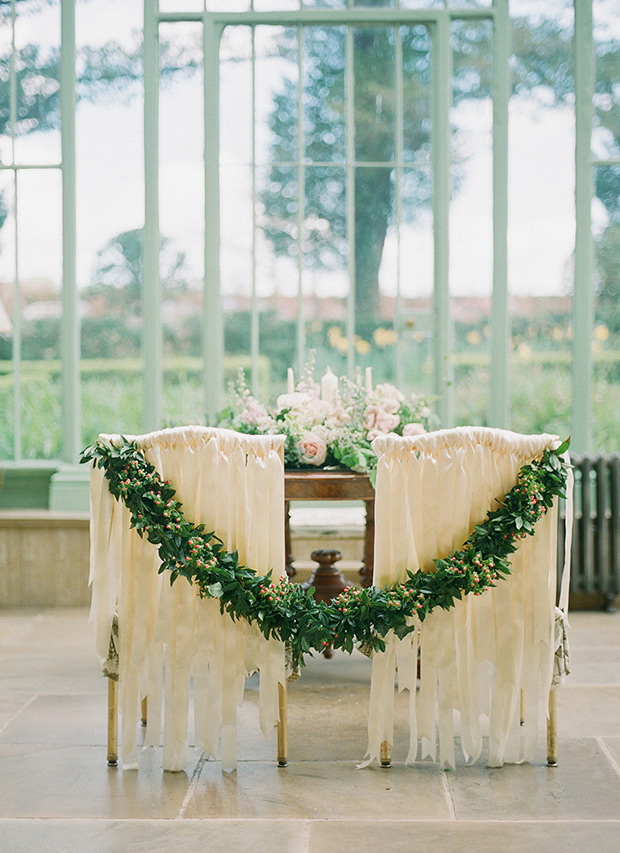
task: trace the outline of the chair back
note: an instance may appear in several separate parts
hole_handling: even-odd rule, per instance
[[[236,761],[236,710],[242,699],[245,677],[260,668],[260,722],[264,733],[269,735],[278,718],[277,684],[284,682],[284,646],[276,640],[265,640],[256,626],[220,613],[218,599],[199,599],[194,588],[182,577],[171,586],[169,577],[159,573],[158,549],[131,529],[129,511],[110,495],[102,470],[91,468],[91,617],[96,623],[96,651],[102,660],[106,658],[113,617],[118,613],[123,767],[136,767],[136,736],[140,699],[148,694],[149,708],[145,745],[159,745],[165,706],[163,767],[170,770],[181,770],[188,762],[188,720],[191,677],[193,681],[195,744],[215,757],[221,730],[223,768],[232,770]],[[163,430],[132,438],[163,479],[171,480],[186,519],[218,534],[227,550],[238,550],[240,561],[262,575],[272,570],[274,580],[284,575],[284,503],[283,436],[250,436],[216,428],[188,427]],[[119,436],[100,436],[101,440],[115,444]]]
[[[468,763],[478,759],[488,732],[488,763],[492,766],[531,759],[537,745],[539,716],[548,699],[553,663],[554,645],[553,634],[556,587],[557,503],[538,521],[534,536],[523,539],[511,559],[512,574],[481,596],[468,595],[448,611],[435,609],[405,641],[390,635],[386,651],[373,656],[369,734],[369,760],[379,758],[381,742],[393,743],[394,678],[397,670],[399,688],[410,690],[410,741],[407,762],[415,761],[421,743],[420,758],[435,757],[438,739],[440,764],[454,766],[454,711],[459,712],[461,748]],[[411,437],[381,436],[372,443],[378,458],[376,489],[376,524],[374,585],[380,587],[406,580],[406,571],[433,570],[433,558],[442,558],[461,547],[473,530],[516,483],[519,469],[559,442],[556,435],[521,435],[497,429],[461,427]],[[520,729],[521,690],[528,726]],[[416,693],[419,649],[420,685]],[[488,731],[481,718],[488,717]]]

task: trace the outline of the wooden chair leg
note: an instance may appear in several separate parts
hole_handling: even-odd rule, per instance
[[[383,741],[380,746],[380,765],[387,768],[391,767],[391,744],[387,741]]]
[[[146,726],[147,724],[148,700],[148,698],[146,695],[141,701],[141,722],[142,726]]]
[[[556,689],[551,689],[549,696],[549,714],[547,722],[547,765],[551,767],[557,766],[557,727],[556,704]]]
[[[288,749],[288,730],[287,689],[286,684],[278,683],[279,720],[277,728],[277,761],[279,767],[286,767],[288,763],[287,757]]]
[[[108,718],[107,741],[107,762],[109,766],[117,766],[118,762],[118,681],[108,677]]]

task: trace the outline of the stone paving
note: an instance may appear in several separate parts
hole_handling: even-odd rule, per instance
[[[489,770],[484,763],[445,772],[428,762],[405,768],[407,732],[404,696],[397,697],[394,767],[357,769],[366,745],[365,727],[370,662],[360,655],[312,659],[289,691],[289,767],[277,769],[275,738],[266,741],[258,731],[256,676],[249,680],[239,726],[239,766],[235,773],[223,775],[218,761],[207,761],[196,751],[184,773],[163,773],[159,750],[143,751],[138,772],[106,767],[106,684],[93,653],[93,634],[85,609],[0,609],[0,850],[9,853],[35,850],[97,853],[101,851],[214,850],[291,853],[337,851],[484,851],[620,851],[620,614],[573,612],[569,620],[574,672],[558,694],[559,767],[547,768],[543,741],[533,764]]]

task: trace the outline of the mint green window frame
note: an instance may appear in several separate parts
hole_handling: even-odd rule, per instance
[[[11,157],[9,163],[0,163],[0,170],[12,172],[14,180],[14,213],[19,209],[18,175],[25,170],[53,170],[61,173],[62,199],[62,318],[61,326],[62,394],[62,460],[69,463],[76,462],[81,447],[80,422],[79,358],[79,328],[77,304],[76,263],[76,185],[75,162],[75,53],[75,0],[61,0],[60,114],[61,118],[61,160],[57,163],[36,163],[20,164],[15,157],[15,128],[17,116],[17,78],[15,64],[15,46],[16,0],[11,0],[11,34],[12,46],[9,91],[9,107],[11,135]],[[15,310],[13,320],[13,455],[15,462],[22,462],[21,384],[22,342],[20,311]],[[20,234],[16,216],[14,244],[15,261],[14,290],[14,304],[19,306],[20,290],[19,247]]]
[[[157,0],[144,0],[144,116],[145,138],[144,321],[144,430],[161,426],[163,386],[161,300],[159,273],[158,159],[159,23],[196,21],[203,25],[205,125],[204,142],[205,176],[205,290],[203,328],[205,411],[210,420],[221,405],[223,390],[223,351],[222,308],[219,287],[219,218],[218,113],[219,39],[226,26],[279,26],[379,24],[390,25],[424,23],[429,27],[436,55],[449,57],[448,39],[452,20],[490,20],[493,28],[493,260],[490,425],[501,427],[510,426],[508,357],[510,334],[507,282],[507,202],[510,24],[508,0],[496,0],[492,6],[415,9],[354,7],[351,0],[344,9],[314,8],[288,12],[159,12]],[[591,346],[593,322],[591,206],[594,167],[620,164],[620,159],[596,160],[591,155],[593,72],[592,0],[574,0],[575,24],[576,213],[572,411],[572,438],[575,451],[588,452],[592,443],[592,363]],[[0,168],[17,174],[24,169],[59,169],[62,176],[63,274],[61,343],[62,365],[62,461],[75,463],[81,447],[79,329],[76,275],[75,150],[75,0],[61,0],[61,163],[49,164],[2,163]],[[434,386],[441,393],[450,377],[451,350],[448,275],[449,265],[450,67],[447,61],[435,64],[433,76],[433,146],[435,246],[434,289]],[[21,344],[19,320],[16,316],[13,341],[14,395],[14,462],[22,460],[20,404]],[[442,427],[454,422],[450,388],[438,404]],[[255,304],[251,348],[254,382],[258,374],[258,335]],[[298,368],[304,357],[303,315],[299,313],[297,353]],[[16,99],[15,68],[11,67],[10,114],[15,121]],[[355,327],[352,271],[347,326]],[[19,269],[15,275],[15,293],[19,292]],[[349,372],[353,371],[353,351],[349,354]],[[16,0],[11,0],[14,21]]]
[[[157,31],[159,23],[202,22],[204,37],[205,112],[205,276],[204,357],[209,366],[210,382],[205,384],[205,410],[210,421],[222,405],[223,365],[222,311],[219,289],[219,136],[218,117],[219,41],[226,26],[296,26],[301,34],[305,25],[346,26],[349,42],[347,54],[347,153],[345,165],[348,175],[347,206],[347,230],[350,246],[354,239],[354,202],[351,191],[354,162],[353,140],[352,67],[350,43],[352,25],[367,24],[390,26],[424,24],[429,28],[434,58],[432,78],[432,152],[434,243],[433,333],[433,385],[438,398],[438,414],[443,427],[453,423],[449,274],[449,222],[451,158],[449,113],[451,101],[450,30],[453,20],[491,21],[493,28],[493,230],[493,332],[491,348],[492,388],[490,422],[500,427],[509,425],[508,346],[507,250],[506,243],[508,151],[509,51],[510,46],[508,0],[496,0],[494,7],[409,9],[354,7],[350,1],[345,9],[317,8],[286,12],[224,12],[158,13],[156,0],[145,0],[145,128],[149,128],[145,150],[145,169],[148,199],[145,226],[145,344],[152,342],[151,351],[145,351],[149,412],[146,425],[153,429],[160,420],[162,406],[161,351],[158,347],[160,300],[157,273],[158,232],[156,206],[157,141]],[[350,262],[346,335],[352,340],[355,326],[355,268]],[[254,289],[251,350],[253,387],[258,383],[258,327]],[[297,338],[297,367],[299,371],[305,359],[303,301],[299,287]],[[353,376],[355,353],[350,347],[348,357],[348,375]],[[396,161],[393,165],[397,175],[402,171],[397,132]],[[397,382],[402,371],[397,359],[395,370]],[[397,98],[401,73],[397,75]]]

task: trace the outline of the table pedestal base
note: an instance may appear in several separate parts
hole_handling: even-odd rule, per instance
[[[333,549],[317,549],[311,553],[311,559],[319,564],[308,580],[301,585],[304,590],[314,588],[314,596],[315,600],[329,603],[350,585],[342,573],[334,564],[343,558],[340,551]],[[323,653],[326,658],[331,658],[333,654],[332,648],[326,648]]]

